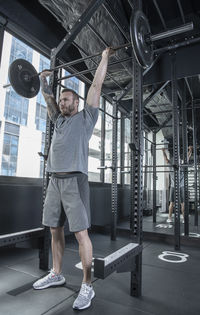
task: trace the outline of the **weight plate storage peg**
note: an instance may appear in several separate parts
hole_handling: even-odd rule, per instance
[[[9,82],[10,80],[11,85],[17,94],[26,98],[30,98],[35,97],[38,93],[40,89],[40,82],[39,77],[35,69],[32,64],[27,61],[23,59],[16,59],[15,61],[10,64],[8,72]]]
[[[147,18],[142,11],[138,10],[132,14],[130,22],[130,32],[133,50],[137,61],[141,67],[146,68],[150,66],[152,64],[153,60],[153,47],[151,39],[151,32],[149,23]]]

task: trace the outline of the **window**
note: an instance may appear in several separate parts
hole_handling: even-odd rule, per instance
[[[47,114],[46,103],[42,94],[40,90],[37,96],[36,110],[36,114],[35,119],[36,129],[41,131],[44,132],[45,132],[46,128],[46,120]],[[39,71],[40,72],[45,69],[49,69],[50,67],[50,60],[45,57],[41,55],[40,54]]]
[[[72,77],[68,79],[66,79],[64,80],[64,84],[66,87],[71,89],[75,91],[79,94],[79,81],[76,77]],[[66,70],[64,76],[70,75],[71,74],[67,71]]]
[[[130,139],[130,119],[126,118],[125,121],[124,140],[125,138],[124,145],[124,166],[130,166],[131,164],[130,158],[131,152],[129,147]],[[130,184],[130,174],[128,173],[124,173],[124,183],[126,184]],[[125,168],[125,171],[129,172],[130,170],[129,168]]]
[[[88,168],[88,172],[89,180],[97,182],[100,181],[100,170],[97,168],[100,166],[101,156],[101,115],[102,113],[100,111],[97,122],[94,129],[93,134],[90,140],[89,145],[89,151]]]
[[[112,166],[112,117],[108,116],[110,115],[105,114],[105,166],[108,166],[106,167]],[[105,182],[107,183],[111,183],[112,181],[112,170],[109,168],[105,170]],[[112,115],[112,105],[106,101],[106,104],[105,109],[106,107],[106,112]]]
[[[40,177],[43,177],[44,165],[44,157],[40,157]],[[41,151],[44,155],[45,143],[45,133],[42,133],[41,149]]]
[[[32,59],[33,49],[18,39],[14,37],[12,37],[12,42],[10,54],[10,64],[16,59],[25,59],[31,63],[32,63]]]
[[[6,91],[5,105],[4,112],[4,116],[7,121],[11,121],[22,125],[27,125],[28,111],[29,100],[18,95],[13,89],[14,88],[8,88],[10,89]]]
[[[6,123],[5,126],[4,138],[3,149],[2,158],[1,175],[12,176],[16,176],[17,162],[18,150],[19,130],[19,126],[8,123]]]

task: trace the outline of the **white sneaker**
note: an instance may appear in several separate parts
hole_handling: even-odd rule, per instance
[[[86,308],[90,307],[92,299],[94,298],[95,294],[93,287],[85,283],[82,283],[81,288],[79,292],[79,294],[75,301],[74,301],[73,305],[73,309],[81,310]]]
[[[169,217],[166,222],[168,223],[172,223],[173,222],[172,218]]]
[[[51,269],[50,273],[46,276],[38,280],[33,284],[33,288],[37,290],[44,289],[53,286],[59,286],[64,284],[65,283],[65,279],[63,275],[61,274],[58,275]]]

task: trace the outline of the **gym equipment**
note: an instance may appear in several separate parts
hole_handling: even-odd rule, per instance
[[[179,27],[159,34],[151,35],[150,26],[147,18],[142,11],[138,10],[132,14],[130,22],[130,27],[131,43],[123,44],[117,47],[111,47],[114,52],[120,49],[128,49],[132,44],[133,51],[135,56],[138,63],[141,67],[146,68],[150,67],[153,63],[154,54],[153,47],[153,42],[162,39],[168,38],[175,35],[189,31],[193,30],[193,23],[191,22]],[[38,91],[39,93],[40,85],[39,76],[42,72],[37,73],[34,67],[27,61],[23,59],[17,59],[10,65],[8,74],[10,82],[10,86],[9,84],[4,85],[4,87],[12,86],[15,91],[20,95],[27,98],[31,98],[37,95]],[[102,54],[102,52],[93,55],[82,58],[63,64],[51,69],[46,70],[48,71],[54,71],[64,67],[70,66],[98,56]],[[182,45],[183,46],[189,44],[186,40]],[[72,76],[80,74],[78,72],[72,75]],[[168,50],[168,46],[164,49]],[[87,70],[88,72],[91,70]],[[59,81],[63,79],[61,78]]]
[[[129,244],[120,249],[115,252],[104,258],[95,258],[94,261],[94,277],[101,278],[99,279],[104,279],[109,275],[115,271],[120,272],[130,271],[134,270],[135,266],[133,259],[142,252],[142,245],[141,245],[137,243],[129,243]]]
[[[38,93],[40,89],[40,84],[39,75],[44,71],[52,71],[50,72],[57,70],[66,66],[70,66],[84,61],[91,58],[98,56],[102,54],[102,52],[95,54],[91,56],[89,56],[63,64],[51,69],[46,69],[38,73],[31,63],[24,59],[17,59],[12,63],[10,64],[8,74],[10,84],[3,85],[5,89],[11,85],[18,95],[28,98],[30,98],[35,97]],[[131,43],[127,43],[111,49],[114,51],[125,48],[126,49],[131,46]],[[95,69],[97,68],[93,69],[91,70],[97,70]],[[75,75],[78,74],[77,72]]]
[[[130,24],[130,32],[133,50],[135,56],[138,63],[141,67],[146,68],[150,66],[153,62],[154,53],[153,48],[153,42],[156,41],[174,36],[178,34],[193,30],[193,23],[191,22],[177,28],[160,33],[155,35],[151,35],[150,26],[147,18],[142,11],[138,10],[132,13]],[[169,47],[164,48],[167,50]]]

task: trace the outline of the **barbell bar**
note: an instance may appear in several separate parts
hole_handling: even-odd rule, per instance
[[[166,31],[158,34],[152,35],[151,34],[150,26],[147,18],[142,11],[138,10],[133,13],[131,17],[130,23],[130,27],[131,43],[126,43],[121,45],[117,47],[110,47],[115,51],[122,49],[127,49],[132,46],[136,59],[140,66],[144,68],[148,68],[152,65],[154,56],[153,42],[161,39],[168,38],[175,35],[189,31],[193,30],[193,23],[188,23],[181,26],[177,28]],[[40,83],[39,76],[44,70],[38,73],[35,69],[32,64],[27,61],[23,59],[16,59],[9,67],[8,75],[10,83],[3,86],[5,88],[11,85],[16,92],[20,95],[24,97],[29,98],[35,97],[38,93],[40,88]],[[73,65],[98,56],[102,54],[100,51],[99,53],[68,62],[50,69],[44,69],[47,71],[55,71],[61,68]],[[75,72],[72,76],[78,75]]]

